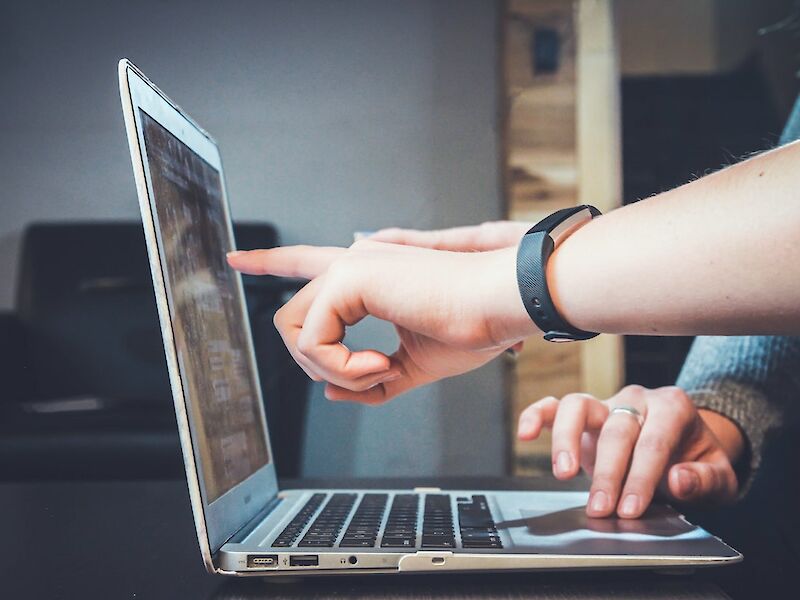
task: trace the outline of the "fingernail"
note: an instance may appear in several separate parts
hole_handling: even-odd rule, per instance
[[[639,506],[639,497],[635,494],[628,494],[625,498],[622,504],[621,509],[622,514],[632,516],[636,514],[638,510]]]
[[[602,490],[598,490],[592,494],[590,502],[590,507],[593,512],[603,512],[607,510],[608,504],[608,497],[606,493]]]
[[[693,493],[697,487],[699,483],[696,473],[688,469],[680,469],[678,472],[678,481],[680,494],[684,497]]]
[[[235,251],[231,251],[226,254],[227,257],[230,258],[235,257],[239,255],[244,254],[244,251],[241,251],[237,250]]]
[[[557,455],[556,466],[558,474],[564,475],[568,474],[571,470],[572,466],[572,459],[569,452],[565,451],[562,451]]]

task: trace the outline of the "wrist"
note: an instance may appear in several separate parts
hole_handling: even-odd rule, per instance
[[[737,424],[723,415],[712,410],[700,408],[698,413],[708,429],[712,432],[719,442],[728,457],[731,464],[735,465],[743,455],[745,446],[745,437]]]
[[[482,283],[479,289],[484,320],[491,338],[497,346],[508,347],[533,335],[542,333],[529,316],[523,304],[519,291],[516,272],[517,246],[500,250],[475,254],[483,263],[480,270]]]

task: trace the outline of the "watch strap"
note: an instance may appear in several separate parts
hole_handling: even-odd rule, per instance
[[[543,331],[545,340],[556,342],[582,340],[588,340],[598,335],[597,333],[584,331],[569,324],[558,312],[552,300],[546,278],[546,269],[547,263],[556,246],[556,242],[550,234],[554,230],[572,216],[589,208],[590,218],[601,214],[595,207],[579,206],[560,210],[537,223],[521,240],[517,256],[517,277],[519,289],[523,303],[532,320]]]

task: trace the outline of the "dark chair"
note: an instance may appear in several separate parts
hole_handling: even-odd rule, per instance
[[[0,479],[63,478],[134,478],[179,476],[183,468],[143,233],[141,223],[74,223],[34,224],[25,231],[22,245],[16,312],[0,315],[0,380],[5,385],[0,392]],[[243,278],[268,420],[272,425],[272,442],[277,471],[284,478],[299,475],[308,379],[290,357],[271,321],[285,294],[297,288],[295,283],[272,278]],[[234,227],[238,248],[272,247],[278,243],[275,229],[269,224],[239,224]]]

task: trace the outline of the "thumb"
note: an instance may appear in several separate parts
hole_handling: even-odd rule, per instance
[[[667,484],[670,495],[677,500],[684,502],[697,502],[722,503],[734,500],[738,492],[738,481],[729,462],[723,458],[715,461],[702,461],[678,463],[671,467],[669,471]]]

